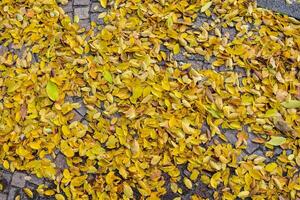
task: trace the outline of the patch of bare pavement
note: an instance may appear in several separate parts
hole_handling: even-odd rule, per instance
[[[286,3],[286,1],[284,0],[257,0],[257,2],[258,6],[264,8],[272,10],[278,12],[282,14],[289,15],[287,16],[293,17],[297,19],[300,19],[300,3],[293,2],[290,4]]]

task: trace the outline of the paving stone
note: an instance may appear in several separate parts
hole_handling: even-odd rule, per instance
[[[44,180],[43,178],[39,178],[34,175],[30,175],[32,176],[27,176],[29,177],[27,181],[30,183],[32,183],[36,185],[38,185],[43,184]]]
[[[8,49],[8,48],[2,45],[0,45],[0,55],[2,55],[9,50]]]
[[[234,28],[229,27],[227,28],[222,28],[221,30],[222,34],[228,37],[229,41],[232,41],[237,33],[236,29]]]
[[[281,155],[281,154],[283,151],[281,147],[275,147],[274,150],[274,156],[278,156]]]
[[[82,7],[78,8],[75,8],[74,11],[74,15],[76,15],[80,18],[78,19],[88,19],[89,17],[89,7]]]
[[[76,111],[74,109],[72,112],[74,115],[73,119],[72,119],[68,122],[71,123],[77,121],[81,121],[83,117]]]
[[[76,109],[76,110],[80,115],[85,116],[87,112],[87,110],[82,100],[80,98],[79,101],[77,100],[74,101],[80,103],[81,107],[80,105],[80,108]]]
[[[286,152],[286,153],[287,156],[291,155],[293,151],[291,149],[287,149]]]
[[[239,162],[243,160],[246,155],[247,157],[247,155],[244,151],[238,156],[237,161]]]
[[[7,198],[7,194],[1,193],[0,194],[0,200],[6,200]]]
[[[173,59],[175,59],[177,61],[186,61],[186,58],[183,54],[184,51],[183,48],[181,48],[180,53],[173,55]]]
[[[160,50],[166,52],[168,55],[170,52],[170,51],[165,45],[161,44],[160,46]]]
[[[87,126],[89,125],[87,124],[89,124],[87,120],[84,119],[80,122],[83,124]]]
[[[265,157],[264,152],[260,150],[257,150],[252,153],[255,154],[259,156]]]
[[[65,12],[66,13],[74,11],[73,10],[73,8],[72,1],[67,1],[69,2],[65,5],[60,6],[62,7],[62,8]]]
[[[291,4],[284,3],[286,2],[282,0],[271,0],[273,1],[267,0],[257,0],[257,5],[261,7],[273,10],[293,17],[296,18],[300,19],[300,4],[295,3]]]
[[[256,138],[257,136],[254,134],[250,132],[249,134],[248,132],[248,137],[249,135],[247,142],[247,147],[245,151],[250,154],[252,154],[255,150],[259,148],[260,145],[256,143],[252,142],[252,139]]]
[[[263,151],[259,149],[255,151],[254,150],[253,154],[264,157],[265,158],[266,158],[265,163],[268,163],[272,160],[270,158],[265,156],[265,155],[264,151]]]
[[[63,154],[59,153],[55,159],[54,164],[55,162],[56,167],[62,170],[68,168],[67,161],[66,163],[66,158]]]
[[[226,130],[224,133],[224,134],[231,145],[232,143],[233,147],[237,141],[237,139],[236,134],[237,136],[237,131],[233,130]]]
[[[72,23],[74,19],[74,15],[73,12],[68,12],[70,13],[65,13],[70,17],[71,21]]]
[[[188,56],[188,60],[190,60],[203,61],[204,59],[205,58],[201,55],[197,54],[190,54],[192,55]]]
[[[12,174],[1,169],[0,174],[0,183],[1,181],[3,185],[4,183],[4,190],[1,192],[5,193],[8,193],[9,191],[9,185],[11,181],[12,175]]]
[[[99,3],[100,2],[96,3],[92,3],[91,5],[91,9],[90,10],[93,14],[93,12],[98,13],[105,12],[106,10],[106,9],[102,7]]]
[[[8,195],[7,200],[15,200],[15,198],[19,193],[20,195],[20,189],[19,188],[11,187]]]
[[[201,27],[201,26],[205,21],[206,23],[208,19],[206,18],[208,17],[204,17],[198,16],[193,24],[193,28],[197,28]]]
[[[193,60],[191,60],[187,63],[191,63],[191,67],[197,69],[211,69],[211,65],[212,64],[201,61]]]
[[[38,200],[55,200],[55,198],[53,197],[47,197],[41,196],[36,199]]]
[[[90,0],[74,0],[74,5],[89,5],[90,4]]]
[[[26,182],[25,177],[28,176],[24,173],[20,172],[14,172],[14,173],[12,177],[11,185],[22,188],[24,187]]]
[[[34,53],[32,57],[32,63],[36,63],[39,62],[40,58],[39,60],[39,57],[37,53]]]
[[[237,74],[238,72],[240,76],[244,76],[245,78],[246,74],[246,70],[243,68],[236,66],[235,65],[234,70]]]
[[[103,19],[101,18],[100,20],[98,17],[99,14],[97,13],[92,13],[90,19],[90,20],[95,22],[99,25],[104,25],[105,24]]]
[[[70,102],[73,103],[73,97],[71,96],[66,96],[65,99],[66,102]]]
[[[87,30],[91,29],[90,28],[90,20],[88,19],[83,19],[85,20],[80,20],[79,23],[78,23],[81,28],[85,28]]]

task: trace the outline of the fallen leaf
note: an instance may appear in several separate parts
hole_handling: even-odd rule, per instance
[[[51,100],[56,101],[59,97],[59,90],[57,86],[54,82],[50,81],[49,80],[46,87],[46,91],[48,95],[48,96]]]

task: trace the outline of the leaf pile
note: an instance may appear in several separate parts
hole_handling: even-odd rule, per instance
[[[167,192],[166,176],[169,180],[168,188],[179,196],[187,189],[193,189],[199,182],[214,190],[213,199],[230,199],[250,197],[254,199],[300,199],[300,179],[299,175],[300,157],[300,105],[300,21],[256,7],[256,2],[248,0],[144,0],[129,0],[101,1],[101,5],[108,8],[108,12],[100,14],[107,25],[98,27],[92,22],[92,28],[85,32],[64,13],[54,0],[23,0],[19,1],[3,0],[0,4],[0,43],[16,51],[6,51],[0,58],[0,136],[0,161],[9,170],[25,170],[42,177],[54,180],[58,187],[53,189],[41,184],[37,191],[42,194],[50,196],[55,195],[56,199],[64,199],[63,193],[69,199],[132,199],[139,195],[146,199],[158,199]],[[87,109],[86,124],[73,120],[73,110],[81,105],[64,100],[69,96],[81,96]],[[266,146],[266,155],[239,156],[249,143],[248,132],[258,134],[252,141]],[[200,56],[210,63],[212,69],[204,69],[191,63],[176,62],[174,55],[184,52],[185,57]],[[52,162],[58,150],[66,156],[68,168],[60,169]],[[224,133],[225,129],[238,130],[236,145],[229,144]],[[213,19],[198,26],[192,25],[200,13]],[[275,158],[273,149],[280,147],[284,151]],[[238,33],[232,38],[228,30],[235,29]],[[192,194],[191,199],[202,199],[198,194]],[[180,166],[186,166],[187,173],[182,173]]]

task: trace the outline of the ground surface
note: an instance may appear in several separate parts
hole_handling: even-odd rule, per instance
[[[14,200],[18,195],[21,200],[29,199],[22,189],[25,188],[30,188],[34,193],[34,199],[38,200],[47,199],[54,199],[48,197],[40,196],[34,191],[40,184],[44,183],[50,187],[48,188],[55,187],[54,184],[46,180],[35,177],[24,172],[15,171],[13,174],[1,168],[0,171],[0,182],[5,186],[0,194],[0,200]],[[92,20],[99,24],[103,24],[103,21],[99,20],[98,17],[99,13],[105,11],[100,5],[97,0],[72,0],[66,5],[62,7],[68,15],[72,18],[76,15],[79,17],[79,25],[88,29]],[[296,18],[300,18],[300,5],[296,4],[288,5],[281,0],[258,0],[258,5],[265,8],[271,9]],[[248,145],[243,154],[245,156],[253,154],[264,156],[266,152],[266,148],[250,140],[255,136],[249,133]],[[205,198],[212,198],[213,191],[211,189],[203,187],[200,181],[193,190],[183,192],[183,199],[188,199],[191,194],[198,193]],[[191,57],[187,60],[181,53],[176,56],[177,61],[188,62],[201,67],[206,68],[210,64],[204,62],[202,57]],[[76,120],[84,122],[84,118],[86,113],[86,109],[83,104],[80,98],[75,98],[69,97],[69,101],[80,102],[82,107],[76,110],[74,120]],[[56,165],[63,169],[65,168],[66,162],[62,154],[58,153],[55,160]],[[237,140],[234,131],[226,131],[225,135],[231,144],[235,144]],[[206,21],[211,20],[203,16],[199,16],[195,24],[200,24]],[[278,156],[282,151],[281,147],[274,148],[274,157]],[[175,197],[170,194],[166,194],[164,199],[171,199]],[[236,34],[234,30],[223,30],[229,32],[232,37]],[[10,50],[0,46],[0,53]],[[190,173],[183,169],[183,173]]]
[[[293,17],[296,18],[300,19],[300,4],[292,3],[294,4],[287,4],[283,2],[285,1],[279,0],[258,0],[258,5],[264,8],[265,8],[276,11],[280,13],[288,15]]]

